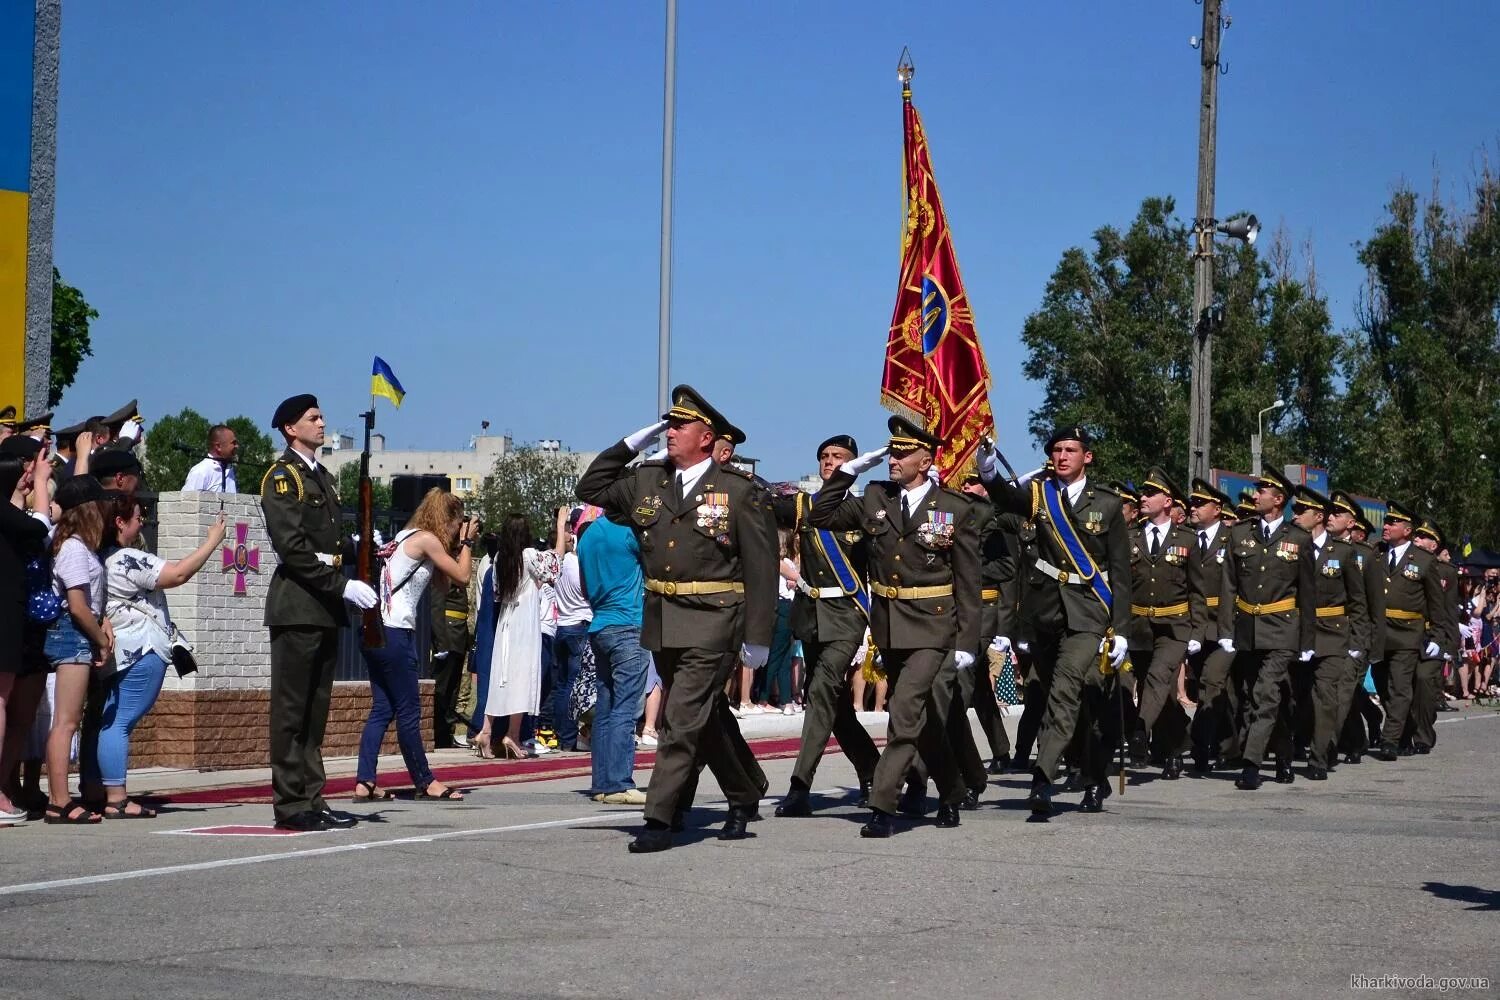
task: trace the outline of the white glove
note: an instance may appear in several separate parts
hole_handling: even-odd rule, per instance
[[[886,455],[889,447],[882,448],[862,454],[851,460],[847,461],[840,466],[840,470],[852,476],[857,476],[877,466]]]
[[[1005,636],[995,636],[990,644],[990,648],[1001,654],[1011,651],[1012,643],[1009,637]]]
[[[1439,657],[1441,653],[1440,647],[1434,642],[1430,641],[1426,643],[1423,652],[1423,659],[1435,659]]]
[[[657,462],[667,458],[667,449],[662,448],[647,455],[644,460],[647,462]]]
[[[654,424],[644,427],[625,438],[624,442],[633,453],[638,453],[648,443],[656,438],[668,425],[668,420],[660,420]]]
[[[1218,640],[1218,644],[1221,649],[1227,653],[1232,654],[1236,652],[1233,640],[1228,638],[1222,638]]]
[[[1195,655],[1201,651],[1202,647],[1202,643],[1196,639],[1190,639],[1187,643],[1187,653],[1190,655]]]
[[[976,469],[982,480],[990,480],[996,476],[997,469],[996,454],[993,444],[987,439],[981,438],[976,455]]]
[[[142,425],[134,420],[127,420],[122,427],[119,433],[119,437],[123,440],[136,440],[142,435]]]
[[[1030,654],[1030,646],[1029,642],[1022,641],[1022,642],[1017,643],[1015,647],[1018,652]]]
[[[766,665],[769,655],[769,647],[765,645],[743,643],[741,653],[743,665],[751,669],[758,669]]]
[[[373,609],[379,601],[376,593],[370,586],[359,580],[348,580],[345,585],[343,592],[344,600],[363,610]]]
[[[1126,640],[1121,636],[1115,636],[1106,640],[1100,640],[1099,653],[1105,653],[1107,645],[1111,667],[1117,668],[1123,663],[1128,651]]]
[[[1363,654],[1363,651],[1350,649],[1346,651],[1350,659],[1357,660],[1361,658]]]
[[[1304,663],[1312,661],[1316,651],[1310,650],[1304,650],[1299,653],[1299,661]]]
[[[975,658],[973,654],[964,650],[956,650],[954,653],[956,669],[961,671],[969,668],[973,665]]]
[[[1473,639],[1473,632],[1472,627],[1466,624],[1460,624],[1458,629],[1461,637],[1468,639]]]

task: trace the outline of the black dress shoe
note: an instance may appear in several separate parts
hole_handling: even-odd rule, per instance
[[[1279,757],[1277,761],[1274,781],[1279,784],[1292,784],[1295,780],[1292,763]]]
[[[653,853],[668,850],[672,845],[672,828],[649,822],[628,846],[628,851],[633,854]]]
[[[1080,806],[1081,811],[1089,813],[1099,813],[1103,811],[1103,802],[1112,793],[1107,781],[1091,784],[1086,790]]]
[[[909,785],[903,792],[898,801],[898,812],[902,815],[915,818],[924,817],[926,810],[926,803],[925,788],[919,788]]]
[[[1431,751],[1431,747],[1424,745],[1418,744],[1414,746],[1414,752],[1418,755],[1428,755]]]
[[[857,806],[861,808],[868,808],[871,783],[870,779],[861,779],[859,783],[859,793],[857,802]]]
[[[1409,745],[1401,747],[1398,752],[1399,756],[1404,757],[1409,757],[1415,755],[1416,752],[1413,746]]]
[[[1163,780],[1176,780],[1180,778],[1182,774],[1182,760],[1180,756],[1176,755],[1172,755],[1166,760],[1162,776]]]
[[[1322,781],[1328,780],[1328,771],[1324,768],[1317,765],[1310,765],[1307,772],[1307,780]]]
[[[1010,754],[1003,754],[994,758],[990,763],[988,770],[989,775],[1000,775],[1005,773],[1011,766],[1012,759]]]
[[[775,816],[782,818],[793,817],[809,817],[812,813],[807,789],[793,784],[781,803],[777,805],[774,811]]]
[[[1138,730],[1130,736],[1129,745],[1131,764],[1135,767],[1144,767],[1149,763],[1148,739],[1147,734],[1142,730]]]
[[[958,805],[958,808],[971,811],[978,810],[982,789],[977,789],[971,788],[966,791],[964,797]]]
[[[336,813],[325,808],[316,812],[326,829],[346,829],[355,827],[359,821],[357,817],[346,813]]]
[[[1195,757],[1192,766],[1187,772],[1189,777],[1194,778],[1200,778],[1208,777],[1212,772],[1212,767],[1208,759]]]
[[[892,835],[892,827],[890,815],[879,810],[872,810],[870,820],[860,828],[860,837],[868,839],[878,839],[887,838]]]
[[[747,825],[752,818],[756,818],[756,811],[751,807],[731,806],[721,832],[717,835],[717,839],[725,841],[746,839],[751,836],[748,832]]]
[[[1256,790],[1261,786],[1262,782],[1258,767],[1246,765],[1240,776],[1235,783],[1236,787],[1241,790]]]
[[[1353,752],[1344,754],[1343,759],[1343,763],[1349,765],[1357,765],[1362,763],[1362,755],[1359,753],[1351,753]]]
[[[303,832],[321,831],[327,828],[320,813],[308,810],[275,821],[275,829]]]
[[[1027,800],[1027,805],[1033,815],[1045,817],[1052,815],[1055,811],[1052,801],[1052,783],[1038,777],[1034,782]]]
[[[1370,750],[1370,756],[1377,760],[1384,762],[1392,762],[1396,760],[1398,755],[1397,749],[1393,744],[1382,742],[1373,746]]]
[[[960,825],[959,807],[947,804],[940,804],[935,817],[935,825],[940,828],[953,828]]]

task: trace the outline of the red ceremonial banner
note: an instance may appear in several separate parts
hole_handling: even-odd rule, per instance
[[[906,204],[900,284],[888,338],[881,388],[881,405],[924,426],[944,442],[935,462],[944,485],[959,482],[971,463],[982,436],[993,435],[994,421],[988,398],[990,377],[957,263],[921,120],[907,90],[903,90]]]

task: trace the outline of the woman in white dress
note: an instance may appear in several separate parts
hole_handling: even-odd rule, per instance
[[[523,758],[531,755],[518,744],[524,714],[536,714],[540,705],[542,644],[539,605],[539,588],[556,580],[560,572],[568,507],[559,509],[555,549],[539,551],[530,545],[534,536],[523,514],[509,514],[499,533],[499,548],[494,560],[493,581],[497,615],[483,725],[475,740],[476,753],[483,758],[496,756],[491,746],[494,720],[509,718],[501,743],[506,758]]]

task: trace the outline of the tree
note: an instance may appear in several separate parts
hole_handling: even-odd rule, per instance
[[[205,456],[211,422],[191,408],[185,408],[176,415],[162,417],[150,427],[145,439],[144,466],[149,486],[157,492],[179,490],[192,466]],[[236,476],[239,492],[258,493],[262,476],[274,457],[270,440],[248,417],[240,416],[223,421],[235,431],[239,447]]]
[[[1107,224],[1094,232],[1092,253],[1076,247],[1066,251],[1046,287],[1040,309],[1026,319],[1021,337],[1029,352],[1022,372],[1044,386],[1044,404],[1029,414],[1028,428],[1040,444],[1054,426],[1081,424],[1093,433],[1099,474],[1136,479],[1152,465],[1161,464],[1175,478],[1182,478],[1188,464],[1192,310],[1191,232],[1169,197],[1147,198],[1125,233]],[[1215,294],[1226,318],[1214,338],[1212,465],[1246,469],[1257,411],[1279,397],[1289,401],[1275,423],[1291,435],[1266,448],[1268,460],[1322,462],[1331,455],[1338,428],[1324,426],[1324,409],[1332,395],[1333,357],[1338,342],[1314,281],[1296,276],[1284,236],[1279,236],[1269,262],[1252,247],[1235,244],[1220,245]]]
[[[60,402],[64,391],[72,385],[84,357],[92,355],[89,327],[92,319],[98,318],[99,313],[88,304],[79,290],[63,282],[58,271],[54,266],[51,342],[51,363],[48,398],[48,408],[55,408]]]
[[[359,461],[352,461],[341,466],[338,475],[338,489],[341,506],[352,509],[357,508],[359,493]],[[372,500],[374,508],[378,510],[390,510],[392,506],[392,490],[388,484],[372,480]]]
[[[526,516],[533,534],[540,538],[551,532],[557,507],[574,503],[579,473],[575,461],[569,457],[532,448],[522,448],[498,458],[493,470],[470,500],[469,509],[479,514],[488,530],[496,529],[510,513],[520,512]]]

